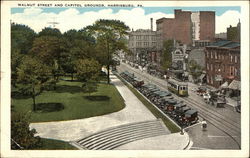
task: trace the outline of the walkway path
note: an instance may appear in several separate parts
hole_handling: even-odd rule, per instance
[[[32,123],[29,127],[37,129],[38,135],[44,138],[59,139],[59,140],[70,141],[77,140],[104,129],[124,124],[143,121],[152,120],[156,119],[154,115],[147,109],[129,89],[115,76],[111,74],[111,82],[114,84],[125,101],[126,107],[121,111],[105,115],[83,119],[64,121],[52,122],[36,123]],[[184,135],[176,137],[172,137],[171,135],[165,135],[165,139],[170,138],[173,142],[177,144],[176,149],[183,149],[188,143],[188,135]],[[152,140],[155,137],[147,139],[152,141]],[[153,143],[156,145],[155,149],[158,146],[157,143]],[[161,144],[167,148],[168,150],[168,146]],[[168,144],[172,144],[169,141]],[[168,131],[169,134],[172,132]],[[184,146],[181,144],[185,144]]]

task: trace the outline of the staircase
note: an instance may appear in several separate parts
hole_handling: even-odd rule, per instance
[[[89,150],[111,150],[125,144],[135,141],[147,138],[163,135],[170,134],[162,121],[163,120],[158,119],[158,120],[139,122],[122,125],[110,128],[104,130],[88,136],[82,139],[72,142],[70,143],[73,145],[79,148]]]

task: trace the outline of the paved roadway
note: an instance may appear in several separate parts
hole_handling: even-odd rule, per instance
[[[241,125],[240,127],[241,121],[241,117],[240,113],[235,112],[232,107],[228,106],[221,108],[217,108],[213,106],[207,104],[203,101],[202,97],[197,95],[190,90],[197,86],[189,82],[189,97],[185,98],[181,98],[175,95],[174,95],[177,99],[182,100],[189,106],[199,111],[199,116],[206,119],[208,123],[207,131],[202,131],[200,125],[195,126],[188,129],[188,133],[193,143],[192,149],[196,150],[197,149],[238,149],[241,141]],[[161,88],[167,90],[167,83],[165,80],[152,76],[145,72],[142,72],[141,70],[130,67],[128,64],[123,63],[118,67],[118,73],[126,70],[135,74],[135,76],[142,78],[144,81],[158,85]]]

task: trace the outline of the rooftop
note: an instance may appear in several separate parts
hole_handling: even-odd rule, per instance
[[[240,43],[239,42],[235,42],[227,40],[220,40],[222,41],[218,41],[210,44],[212,45],[206,47],[213,47],[228,48],[235,48],[240,47]]]

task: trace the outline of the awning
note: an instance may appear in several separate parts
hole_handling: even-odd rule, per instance
[[[228,82],[227,81],[223,83],[220,87],[221,88],[228,88]]]
[[[234,80],[233,80],[228,87],[229,89],[240,90],[241,90],[241,86],[240,81]]]

